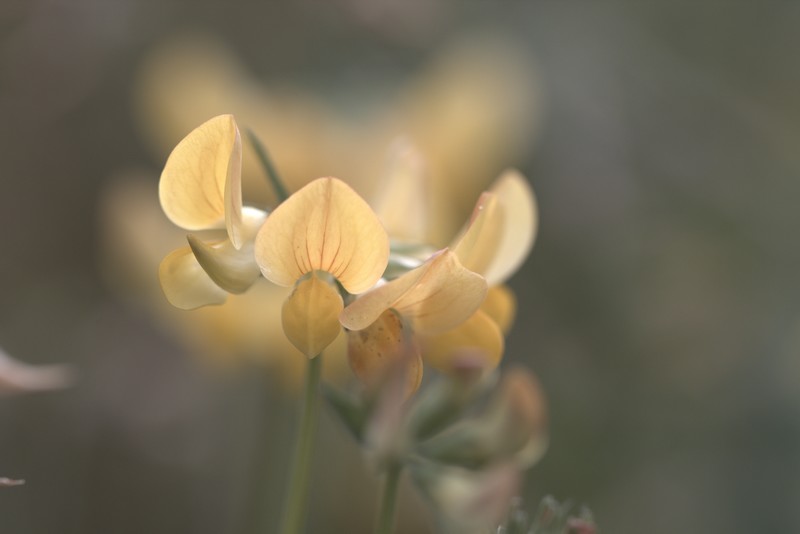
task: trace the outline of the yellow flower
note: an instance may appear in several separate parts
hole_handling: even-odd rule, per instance
[[[343,308],[343,301],[336,287],[336,281],[350,294],[362,293],[372,287],[381,277],[386,267],[389,254],[389,240],[382,225],[367,203],[345,183],[335,178],[328,177],[315,180],[295,193],[274,210],[258,232],[255,243],[255,258],[265,278],[281,286],[294,286],[294,290],[284,304],[282,315],[284,331],[291,342],[308,357],[315,357],[338,336],[340,329],[338,317]]]
[[[242,149],[240,135],[234,119],[231,115],[221,115],[206,122],[194,130],[179,143],[168,158],[159,183],[159,197],[164,212],[173,223],[187,230],[226,230],[226,238],[208,244],[192,235],[188,236],[189,246],[175,250],[164,259],[159,268],[159,277],[163,291],[171,303],[179,308],[190,309],[209,304],[222,304],[230,293],[241,293],[248,289],[261,274],[253,258],[253,241],[255,234],[266,218],[266,212],[242,205],[241,175]]]
[[[470,219],[448,249],[429,254],[432,247],[424,242],[431,233],[420,209],[427,199],[427,177],[423,159],[407,141],[394,144],[381,194],[375,203],[377,212],[392,238],[392,252],[384,283],[355,300],[340,314],[341,323],[349,332],[348,354],[351,368],[362,381],[368,384],[380,383],[384,373],[391,370],[398,359],[411,357],[408,389],[415,390],[421,381],[423,361],[443,372],[454,372],[465,357],[478,358],[477,363],[487,371],[500,364],[505,344],[504,336],[513,321],[515,303],[513,293],[501,284],[517,270],[530,252],[536,233],[537,221],[535,197],[525,178],[517,171],[506,171],[479,199]]]
[[[450,248],[435,253],[417,267],[430,248],[419,241],[426,231],[414,217],[403,218],[402,214],[415,214],[415,207],[425,199],[425,169],[415,151],[409,145],[399,145],[394,152],[383,195],[376,204],[378,213],[395,239],[391,264],[385,277],[398,276],[355,300],[341,314],[341,323],[351,331],[349,357],[354,372],[366,383],[375,382],[396,358],[405,356],[408,351],[389,347],[388,339],[398,345],[401,341],[400,331],[407,325],[414,334],[415,341],[411,347],[416,361],[411,363],[415,389],[421,379],[423,361],[444,372],[453,371],[458,359],[466,354],[479,355],[485,369],[493,369],[500,362],[504,348],[503,332],[509,328],[514,314],[514,295],[501,284],[517,270],[529,253],[535,237],[537,223],[535,198],[525,178],[516,171],[507,171],[480,198],[472,216]],[[487,298],[487,282],[491,287]]]
[[[481,195],[470,219],[451,247],[465,268],[483,276],[489,286],[487,296],[480,309],[455,328],[422,344],[431,363],[441,370],[449,370],[453,364],[453,357],[461,348],[481,348],[487,360],[487,367],[492,368],[499,363],[504,347],[503,333],[507,332],[513,320],[515,301],[512,292],[502,285],[522,264],[530,253],[537,232],[538,218],[535,196],[526,179],[518,171],[510,170],[503,173],[488,190]]]
[[[134,92],[138,119],[146,140],[160,158],[169,153],[186,132],[210,116],[226,111],[247,119],[248,126],[268,145],[290,190],[300,189],[310,176],[347,176],[349,185],[374,203],[393,241],[392,259],[384,278],[390,280],[420,265],[436,250],[448,244],[492,171],[530,151],[537,128],[539,97],[534,62],[524,51],[501,38],[471,35],[448,45],[419,72],[413,74],[388,95],[369,93],[365,102],[383,98],[382,105],[355,115],[344,115],[323,96],[289,80],[262,84],[225,46],[209,38],[178,39],[160,46],[143,62]],[[277,318],[286,290],[262,280],[244,294],[229,296],[224,305],[201,308],[188,314],[166,305],[150,273],[166,251],[179,244],[158,213],[153,214],[151,226],[140,224],[142,205],[134,203],[126,191],[104,211],[110,222],[106,249],[118,260],[107,272],[127,294],[146,303],[169,329],[194,350],[218,356],[255,355],[259,361],[276,364],[295,375],[304,367],[296,349],[283,339],[278,322],[252,319],[266,312]],[[195,255],[185,247],[175,260],[176,282],[161,285],[175,289],[187,308],[224,300],[226,280],[212,281],[206,271],[220,275],[228,272],[204,257],[200,239],[194,239]],[[401,132],[421,148],[424,158],[401,156],[408,146],[399,145],[400,166],[391,172],[405,176],[411,181],[395,180],[394,190],[380,189],[375,179],[386,167],[385,148]],[[263,180],[263,174],[251,151],[243,150],[242,177],[247,198],[269,205],[275,198]],[[505,311],[507,325],[513,313],[513,294],[492,286],[480,309]],[[224,236],[210,248],[234,249],[230,236]],[[502,353],[502,335],[494,336],[494,353]],[[258,273],[250,261],[242,262],[248,273]],[[331,362],[333,348],[326,350],[326,365]],[[502,323],[499,314],[492,310],[493,322]],[[234,281],[246,285],[247,279],[236,275]],[[127,232],[123,235],[116,231],[121,224]],[[411,200],[401,201],[404,189]]]
[[[396,346],[405,341],[394,333],[402,326],[389,318],[395,313],[401,317],[402,322],[409,325],[417,339],[424,344],[424,339],[450,330],[465,321],[478,309],[486,294],[486,283],[482,277],[468,270],[461,265],[453,252],[445,249],[434,254],[422,265],[372,290],[350,304],[340,315],[342,325],[352,331],[361,331],[350,335],[356,344],[352,340],[349,354],[352,368],[359,377],[367,383],[375,379],[404,352],[396,349],[396,354],[389,354],[388,350],[376,351],[374,346],[365,343],[365,337],[380,338],[393,335]],[[411,375],[416,378],[415,390],[421,379],[422,361],[418,350],[414,350],[412,368],[419,370]],[[422,355],[427,360],[430,351],[426,349]]]

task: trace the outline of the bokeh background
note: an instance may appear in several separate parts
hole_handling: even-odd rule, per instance
[[[206,117],[229,111],[264,135],[278,165],[304,180],[323,174],[360,173],[364,189],[384,156],[380,145],[409,128],[445,179],[432,195],[452,222],[468,212],[472,197],[505,166],[517,166],[531,179],[541,206],[541,231],[532,256],[511,282],[520,304],[517,323],[508,340],[507,359],[536,371],[550,400],[551,449],[527,477],[526,499],[531,505],[547,493],[589,504],[606,533],[794,532],[800,530],[800,295],[797,229],[800,225],[800,3],[785,1],[458,2],[454,0],[289,2],[82,0],[76,1],[4,0],[0,16],[0,347],[27,363],[73,362],[80,374],[76,386],[66,391],[0,398],[0,475],[27,479],[25,486],[0,490],[0,531],[12,533],[241,533],[258,518],[277,515],[294,422],[291,371],[250,358],[232,363],[198,358],[189,327],[151,302],[147,261],[163,245],[151,214],[142,213],[170,147]],[[345,432],[328,416],[317,453],[310,532],[369,532],[376,489],[374,478]],[[405,491],[400,518],[405,532],[424,532],[427,523],[414,492]]]

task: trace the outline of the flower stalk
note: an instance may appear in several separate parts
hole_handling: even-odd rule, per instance
[[[246,128],[245,132],[254,149],[259,160],[267,174],[267,176],[280,203],[289,198],[289,193],[285,186],[272,161],[266,148],[259,138],[252,130]]]
[[[319,411],[319,389],[322,367],[322,358],[320,354],[319,356],[309,359],[306,375],[303,412],[299,429],[294,462],[290,473],[289,488],[285,505],[281,530],[281,534],[299,534],[303,530],[308,498],[310,475],[314,441]]]
[[[402,464],[398,463],[393,463],[387,470],[385,477],[383,490],[376,528],[376,534],[391,534],[393,531],[396,512],[399,484],[402,473]]]

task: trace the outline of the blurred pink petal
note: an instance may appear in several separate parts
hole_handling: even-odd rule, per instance
[[[13,359],[0,349],[0,395],[5,395],[37,391],[42,391],[65,388],[71,385],[74,380],[74,374],[72,368],[67,365],[48,365],[34,366]]]

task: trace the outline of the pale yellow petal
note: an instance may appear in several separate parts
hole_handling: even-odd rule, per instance
[[[375,211],[382,222],[392,240],[411,243],[423,243],[426,237],[428,208],[427,203],[429,197],[428,190],[429,181],[422,155],[407,139],[398,139],[391,145],[387,169],[377,199],[373,204]]]
[[[487,287],[482,277],[468,270],[461,265],[453,252],[446,249],[437,253],[421,266],[363,295],[346,308],[340,318],[344,326],[352,330],[360,330],[369,326],[387,309],[392,308],[402,314],[405,319],[413,324],[415,331],[422,333],[438,333],[453,328],[471,316],[480,306],[486,295]]]
[[[370,288],[378,281],[386,267],[389,253],[389,241],[383,226],[366,202],[346,184],[340,180],[328,177],[318,179],[299,190],[272,212],[257,235],[255,253],[256,259],[265,277],[279,285],[291,285],[305,274],[318,269],[332,274],[349,293],[360,293]]]
[[[489,190],[496,195],[499,206],[503,213],[503,228],[494,258],[484,275],[491,286],[502,283],[515,273],[524,262],[532,249],[538,228],[538,208],[533,190],[524,176],[515,170],[508,170],[501,175]]]
[[[209,244],[204,242],[192,235],[187,236],[190,246],[198,262],[212,280],[225,291],[236,294],[246,291],[261,275],[260,270],[254,259],[252,246],[245,246],[238,251],[228,239],[214,244]]]
[[[348,357],[352,370],[361,381],[370,386],[377,386],[387,379],[386,373],[396,369],[406,373],[406,397],[418,389],[422,379],[423,365],[418,346],[410,332],[406,332],[407,326],[396,312],[388,310],[364,330],[348,332]]]
[[[528,256],[533,245],[538,225],[537,207],[533,192],[526,179],[516,171],[510,170],[501,175],[489,191],[482,194],[468,223],[454,242],[453,247],[462,263],[468,268],[484,276],[491,287],[504,282],[518,269]]]
[[[504,217],[495,194],[485,191],[480,197],[467,224],[451,246],[463,265],[470,270],[479,274],[484,275],[490,268],[495,258],[504,228]]]
[[[503,333],[507,334],[510,330],[513,324],[516,312],[516,297],[509,287],[505,285],[497,285],[489,288],[485,299],[481,305],[480,309],[490,317],[500,328]]]
[[[338,292],[332,285],[313,274],[308,278],[298,283],[294,291],[283,305],[282,314],[282,321],[284,332],[293,345],[308,357],[314,357],[318,355],[330,344],[335,340],[341,329],[338,318],[343,308],[343,302]]]
[[[239,247],[240,243],[240,228],[242,223],[241,206],[241,139],[232,115],[221,115],[210,120],[198,127],[183,139],[170,154],[161,176],[159,187],[159,197],[165,213],[176,225],[189,230],[196,230],[227,227],[230,239]]]
[[[498,326],[482,311],[478,310],[469,319],[453,329],[435,336],[421,336],[421,342],[423,358],[426,363],[445,373],[457,371],[458,365],[457,359],[462,355],[467,354],[471,356],[477,353],[483,357],[486,370],[495,368],[499,363],[502,357],[504,348],[504,338]]]
[[[174,251],[164,258],[159,267],[159,279],[163,291],[168,300],[173,306],[183,309],[192,309],[207,305],[224,303],[228,293],[216,285],[206,273],[200,265],[192,252],[191,248],[187,246]]]

